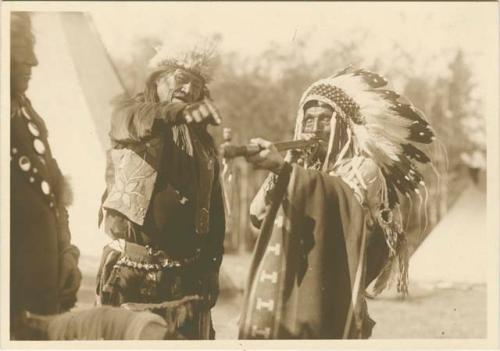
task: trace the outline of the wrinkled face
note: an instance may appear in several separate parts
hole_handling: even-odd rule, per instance
[[[304,115],[302,123],[302,128],[301,132],[302,138],[306,138],[314,136],[328,142],[330,134],[330,122],[334,112],[333,108],[326,104],[319,102],[317,102],[305,107]]]
[[[38,64],[38,61],[34,52],[34,39],[27,32],[26,35],[13,36],[11,40],[11,92],[18,94],[22,94],[27,90],[31,76],[32,68]]]
[[[160,76],[157,80],[157,91],[160,101],[193,103],[201,99],[203,91],[204,84],[203,80],[194,74],[183,69],[177,68],[175,71],[166,73]]]

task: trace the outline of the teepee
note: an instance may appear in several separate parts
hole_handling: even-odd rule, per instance
[[[487,253],[488,245],[486,225],[486,192],[484,188],[484,172],[477,183],[471,182],[469,186],[463,191],[459,198],[444,217],[423,242],[411,258],[409,274],[411,281],[419,283],[446,283],[451,284],[456,283],[479,284],[486,282]]]
[[[90,267],[80,267],[95,273],[102,248],[108,239],[97,227],[98,210],[100,205],[100,198],[104,190],[105,150],[108,146],[108,134],[111,109],[110,99],[124,91],[104,47],[87,14],[80,12],[35,12],[32,17],[33,29],[36,39],[35,50],[39,63],[33,70],[33,75],[27,94],[35,108],[45,121],[49,131],[49,142],[53,153],[65,175],[69,177],[74,196],[73,205],[68,209],[73,243],[77,245],[82,253],[81,266],[89,262]]]

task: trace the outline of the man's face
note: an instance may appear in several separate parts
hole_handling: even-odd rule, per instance
[[[333,115],[333,109],[329,105],[318,102],[319,103],[309,107],[308,106],[304,112],[304,117],[302,123],[302,131],[301,129],[302,138],[313,137],[317,137],[325,141],[329,141],[330,131],[330,122]]]
[[[160,101],[193,103],[201,99],[204,85],[203,80],[194,74],[179,68],[174,71],[166,73],[160,76],[157,81],[157,91]]]
[[[29,82],[31,78],[31,74],[32,68],[38,64],[38,61],[34,52],[34,42],[32,37],[27,34],[25,35],[20,35],[12,38],[11,43],[11,91],[18,94],[24,93],[28,88]]]

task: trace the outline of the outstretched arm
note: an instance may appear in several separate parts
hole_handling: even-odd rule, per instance
[[[146,101],[143,94],[139,94],[134,98],[128,98],[117,102],[111,118],[111,127],[110,136],[113,141],[123,143],[129,143],[138,142],[152,135],[155,123],[176,124],[181,123],[182,119],[182,112],[187,105],[183,103],[152,102]]]
[[[114,142],[125,143],[131,143],[140,141],[151,136],[154,131],[155,124],[160,124],[170,126],[183,123],[208,123],[216,125],[220,124],[220,119],[218,111],[210,100],[206,99],[188,104],[181,102],[156,102],[146,101],[143,94],[139,94],[134,98],[127,98],[117,102],[111,118],[111,128],[110,137]]]

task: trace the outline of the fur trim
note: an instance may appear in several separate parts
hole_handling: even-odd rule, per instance
[[[178,43],[171,42],[165,43],[160,47],[156,49],[156,54],[149,63],[149,68],[155,70],[169,68],[181,68],[201,77],[207,83],[210,81],[213,74],[216,54],[216,43],[212,40],[197,38],[193,41],[189,40]]]
[[[137,312],[148,311],[156,313],[162,316],[166,323],[167,335],[172,335],[176,334],[177,330],[193,319],[196,311],[200,309],[200,305],[204,299],[197,295],[189,295],[179,300],[167,301],[160,303],[125,303],[120,306],[128,310]]]
[[[58,201],[62,206],[67,207],[71,206],[73,203],[73,193],[71,184],[71,180],[69,176],[62,176],[57,189],[56,193],[58,197]]]

